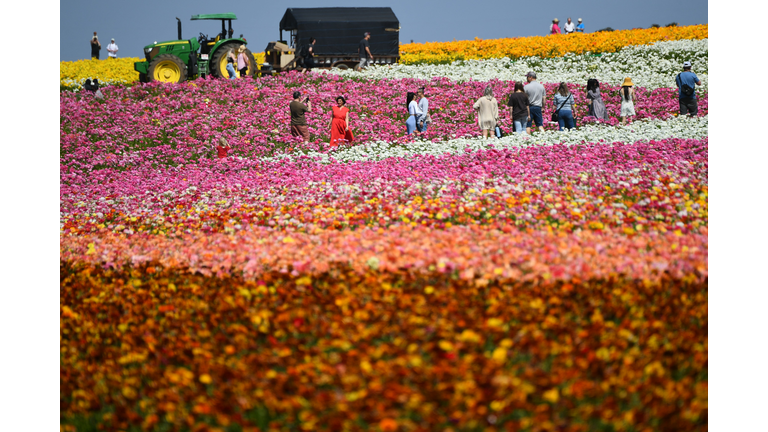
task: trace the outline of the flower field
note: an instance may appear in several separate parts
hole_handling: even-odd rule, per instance
[[[403,44],[400,49],[402,64],[439,64],[450,63],[456,60],[487,59],[508,57],[513,58],[529,57],[533,56],[545,58],[560,57],[568,53],[579,54],[591,53],[596,54],[616,52],[626,46],[645,45],[661,41],[703,39],[708,38],[708,24],[691,26],[639,29],[566,35],[554,35],[484,40],[477,38],[471,41],[435,42]]]
[[[198,80],[180,84],[114,84],[104,89],[104,101],[80,92],[60,93],[60,414],[62,431],[119,430],[260,431],[296,430],[453,431],[605,431],[706,430],[708,409],[708,87],[699,87],[699,118],[679,117],[674,77],[683,59],[694,61],[696,74],[706,83],[707,27],[655,29],[655,39],[634,32],[600,58],[582,55],[499,58],[449,64],[372,67],[362,73],[289,73],[252,80]],[[558,81],[567,81],[576,98],[577,131],[560,132],[549,123],[545,132],[482,140],[471,107],[488,84],[502,101],[530,68],[537,71],[547,91],[546,119],[554,111],[551,98]],[[405,135],[405,92],[426,86],[433,124],[423,135]],[[329,112],[337,94],[347,98],[355,142],[329,149]],[[288,105],[294,90],[310,97],[309,145],[290,135]],[[636,117],[626,126],[618,126],[619,76],[632,76],[637,85]],[[597,76],[611,119],[604,123],[588,117],[584,85]],[[211,142],[223,135],[232,147],[227,158],[218,159]],[[501,127],[511,127],[510,111],[501,109]]]

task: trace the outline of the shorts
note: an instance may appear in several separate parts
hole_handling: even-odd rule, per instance
[[[291,125],[291,132],[292,136],[299,136],[303,137],[304,141],[309,141],[310,137],[308,130],[308,126],[306,125]]]
[[[363,68],[372,64],[372,59],[366,58],[360,58],[360,63],[358,64],[358,68]]]
[[[698,113],[697,100],[698,99],[693,98],[689,99],[679,99],[680,115],[684,115],[689,114],[692,116],[697,116]]]
[[[533,123],[535,123],[537,127],[543,127],[542,107],[532,105],[529,107],[530,111],[530,118],[527,123],[528,128],[532,127]]]
[[[304,63],[306,68],[309,69],[315,68],[314,58],[313,57],[309,57],[304,59]]]

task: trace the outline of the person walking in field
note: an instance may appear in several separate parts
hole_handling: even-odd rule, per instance
[[[410,115],[406,121],[407,134],[411,134],[417,130],[417,120],[423,113],[419,107],[418,103],[415,99],[415,93],[411,92],[407,92],[406,106],[407,110]]]
[[[559,20],[556,18],[554,18],[551,25],[550,26],[550,34],[561,34],[561,30],[559,27]]]
[[[565,82],[561,82],[553,98],[553,102],[558,114],[558,119],[559,131],[563,131],[563,128],[572,129],[574,128],[573,108],[575,101],[573,95],[569,90]]]
[[[115,38],[111,38],[111,43],[107,46],[108,56],[109,59],[116,59],[117,57],[118,47],[115,42]]]
[[[99,53],[101,49],[101,45],[96,34],[96,32],[94,32],[94,36],[92,38],[90,42],[91,50],[91,58],[94,59],[99,60]]]
[[[305,113],[311,111],[312,105],[308,97],[306,97],[303,104],[300,100],[302,94],[296,90],[293,94],[293,100],[289,105],[291,117],[290,124],[291,134],[294,136],[301,136],[304,140],[304,144],[309,143],[310,137],[307,122],[305,117]]]
[[[369,42],[370,38],[370,32],[364,32],[364,38],[360,41],[358,50],[360,62],[356,68],[357,71],[361,71],[363,68],[372,64],[373,58],[374,58],[370,50],[370,46]]]
[[[635,98],[635,94],[631,78],[628,77],[624,79],[620,93],[621,103],[620,110],[621,124],[625,126],[628,116],[635,116],[634,104]]]
[[[498,103],[493,94],[491,86],[487,86],[484,90],[483,96],[478,99],[473,106],[478,115],[478,124],[482,132],[484,138],[488,138],[489,132],[496,129],[495,128],[499,118],[498,111]]]
[[[588,115],[596,117],[599,120],[608,120],[608,116],[606,107],[601,95],[598,79],[589,79],[587,85],[587,99],[590,101],[588,107]]]
[[[332,112],[331,121],[329,125],[331,137],[330,144],[333,147],[346,143],[350,143],[355,139],[349,127],[349,114],[350,110],[346,107],[346,101],[343,96],[339,96],[336,98],[337,106],[332,107]]]
[[[696,85],[702,85],[701,81],[698,78],[691,70],[692,65],[690,61],[685,61],[683,65],[683,71],[676,76],[676,85],[679,90],[679,99],[680,115],[696,116],[698,112],[697,101],[695,90]]]
[[[538,127],[539,131],[544,132],[542,110],[543,102],[546,91],[543,85],[536,80],[537,78],[536,74],[532,71],[526,73],[526,77],[528,84],[523,88],[529,99],[530,107],[529,106],[530,114],[526,131],[529,135],[531,133],[531,129],[534,124]]]
[[[417,121],[416,127],[419,132],[423,132],[427,130],[429,123],[431,123],[431,119],[428,112],[429,108],[429,104],[428,100],[425,96],[425,88],[421,86],[418,90],[416,95],[418,99],[418,106],[422,113],[420,117],[416,119]]]
[[[522,82],[515,82],[514,91],[510,96],[508,102],[508,106],[512,108],[512,114],[514,129],[516,133],[526,134],[526,128],[528,119],[530,119],[530,102],[528,96],[524,91],[524,87]]]

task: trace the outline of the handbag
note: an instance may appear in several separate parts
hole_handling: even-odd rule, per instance
[[[551,120],[553,122],[558,122],[559,118],[559,112],[560,110],[572,95],[573,94],[569,94],[569,97],[567,97],[556,111],[552,113]]]

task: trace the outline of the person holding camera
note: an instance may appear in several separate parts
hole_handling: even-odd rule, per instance
[[[305,144],[309,142],[310,138],[307,122],[305,117],[305,113],[311,111],[312,105],[307,96],[304,100],[302,104],[301,100],[301,93],[296,90],[293,94],[293,100],[290,104],[290,115],[291,113],[290,127],[292,136],[302,136]]]

